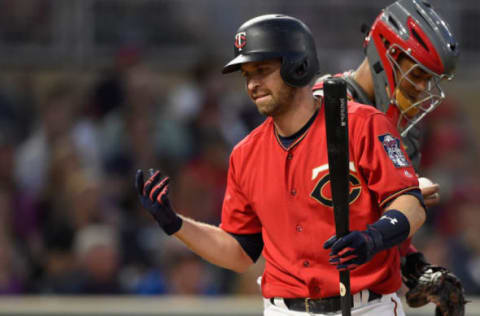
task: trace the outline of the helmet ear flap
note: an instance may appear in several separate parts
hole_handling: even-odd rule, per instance
[[[303,58],[305,59],[296,67],[295,71],[295,75],[300,77],[305,75],[307,71],[309,65],[308,65],[309,63],[307,58]]]
[[[284,58],[282,63],[281,74],[282,78],[288,85],[296,87],[302,87],[308,85],[313,78],[318,68],[318,65],[312,65],[312,62],[306,54],[305,56],[301,56],[295,60],[288,60],[288,58]]]

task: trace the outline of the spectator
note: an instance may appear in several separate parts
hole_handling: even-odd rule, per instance
[[[90,225],[78,231],[75,237],[74,246],[75,255],[79,270],[77,277],[79,284],[78,288],[79,294],[120,294],[125,292],[120,284],[118,277],[119,267],[119,248],[117,232],[107,225]]]

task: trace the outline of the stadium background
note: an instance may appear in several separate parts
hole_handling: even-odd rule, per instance
[[[220,70],[231,55],[235,29],[246,19],[263,13],[285,13],[302,19],[310,26],[316,38],[322,73],[330,73],[355,67],[363,59],[361,23],[371,24],[381,9],[392,1],[316,0],[287,1],[154,0],[0,0],[0,295],[0,311],[22,310],[25,315],[42,312],[38,298],[64,297],[54,303],[75,309],[67,297],[85,295],[94,299],[119,294],[153,300],[162,306],[173,306],[170,298],[178,296],[197,296],[228,301],[225,307],[237,305],[229,299],[252,296],[254,303],[239,303],[261,309],[260,294],[255,281],[262,269],[262,261],[242,276],[204,263],[173,239],[166,238],[139,205],[133,186],[135,168],[161,167],[172,176],[172,201],[182,214],[215,224],[219,222],[229,152],[234,144],[262,120],[245,94],[239,76],[222,76]],[[441,183],[442,204],[430,210],[427,223],[415,237],[415,243],[433,263],[445,265],[460,277],[470,299],[480,294],[479,182],[480,92],[480,43],[478,39],[480,0],[431,0],[434,6],[450,24],[460,44],[461,52],[456,79],[443,85],[449,98],[421,124],[426,131],[421,174]],[[201,306],[224,305],[206,300]],[[130,303],[141,311],[148,304]],[[28,309],[28,297],[37,308]],[[103,300],[109,307],[120,304]],[[188,306],[196,303],[189,301],[181,304]],[[154,309],[162,315],[158,304]]]

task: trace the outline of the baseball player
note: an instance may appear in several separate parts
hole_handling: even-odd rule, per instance
[[[355,71],[349,71],[336,75],[346,79],[350,98],[363,104],[370,104],[384,112],[392,119],[401,133],[407,153],[417,171],[420,161],[419,142],[420,132],[416,125],[423,117],[435,109],[441,102],[445,96],[439,84],[441,80],[453,78],[455,68],[459,52],[457,43],[446,22],[441,18],[427,1],[399,0],[386,8],[377,18],[369,31],[365,40],[366,58]],[[407,303],[413,307],[418,307],[430,302],[437,304],[437,315],[463,315],[465,302],[462,285],[456,276],[450,273],[447,269],[429,264],[421,253],[416,250],[407,240],[402,246],[402,255],[406,257],[402,262],[403,277],[410,290],[407,294]],[[430,185],[421,189],[427,207],[439,203],[438,185]],[[322,95],[323,81],[331,75],[327,75],[318,79],[313,89],[315,95]],[[431,277],[435,272],[437,277]]]
[[[395,293],[401,285],[399,245],[417,231],[425,219],[425,208],[415,172],[401,144],[398,130],[383,113],[373,107],[350,102],[348,106],[349,126],[350,177],[352,185],[350,196],[350,233],[341,238],[336,238],[329,177],[323,99],[312,96],[312,83],[319,70],[314,40],[308,27],[298,19],[283,15],[272,14],[256,17],[244,23],[237,31],[234,42],[234,58],[223,69],[224,73],[240,71],[246,82],[246,91],[260,112],[267,116],[266,120],[235,146],[230,157],[227,184],[219,227],[201,223],[178,214],[168,199],[169,179],[159,171],[152,170],[145,181],[143,170],[137,171],[136,186],[141,202],[168,235],[174,235],[196,253],[213,264],[239,272],[245,271],[263,254],[266,262],[261,284],[265,305],[264,316],[291,315],[340,315],[339,277],[338,270],[351,269],[352,315],[404,315],[401,302]]]

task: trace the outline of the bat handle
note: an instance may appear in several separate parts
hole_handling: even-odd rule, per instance
[[[155,170],[152,168],[151,167],[148,171],[148,176],[151,177],[155,174]]]
[[[340,271],[340,286],[341,306],[342,316],[351,316],[352,299],[350,287],[350,273],[349,269],[344,271]]]

